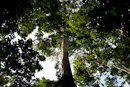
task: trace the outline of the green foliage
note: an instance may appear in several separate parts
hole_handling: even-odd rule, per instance
[[[77,81],[80,86],[84,86],[86,85],[90,86],[91,84],[88,85],[87,79],[84,79],[85,75],[89,75],[83,71],[87,68],[93,76],[97,71],[100,73],[100,76],[95,76],[100,78],[103,74],[108,73],[108,71],[112,72],[110,74],[114,77],[105,78],[108,80],[106,80],[108,84],[105,84],[109,87],[110,86],[118,86],[114,83],[118,80],[117,79],[116,77],[121,76],[119,77],[123,78],[129,83],[129,57],[129,46],[128,46],[130,38],[129,36],[130,34],[128,22],[129,18],[129,6],[130,2],[128,0],[124,1],[120,0],[116,1],[117,0],[109,0],[108,2],[104,0],[98,1],[92,0],[90,1],[86,1],[80,9],[75,15],[74,13],[72,17],[70,20],[70,24],[72,28],[70,28],[71,33],[77,33],[77,43],[81,44],[85,41],[87,42],[86,45],[88,46],[84,46],[87,51],[85,52],[83,58],[82,56],[78,57],[77,58],[74,63],[75,75],[74,75],[77,80]],[[121,2],[118,5],[117,2]],[[92,37],[86,37],[90,35]],[[115,44],[115,47],[111,46]],[[93,79],[97,80],[97,77]],[[83,30],[84,32],[86,34],[83,34]],[[80,74],[81,72],[85,74]],[[88,33],[85,31],[89,31]],[[124,83],[125,82],[123,82],[122,87]],[[85,65],[88,64],[89,66]],[[109,44],[111,43],[112,45]],[[82,63],[81,65],[79,64]]]
[[[32,47],[32,41],[30,40],[25,41],[23,40],[18,40],[18,42],[15,42],[17,41],[11,43],[11,39],[10,37],[8,38],[3,38],[0,42],[0,64],[1,62],[0,69],[3,77],[4,75],[4,77],[8,76],[12,78],[8,80],[10,81],[10,80],[12,81],[11,85],[15,86],[19,85],[23,86],[26,85],[31,82],[32,76],[34,76],[34,74],[36,70],[40,71],[42,68],[40,64],[39,65],[39,60],[45,61],[44,60],[46,59],[44,58],[41,59],[42,55],[41,57],[38,52],[34,51]]]
[[[54,54],[54,49],[56,48],[61,49],[61,45],[62,37],[64,36],[68,37],[69,49],[68,47],[70,55],[74,53],[76,49],[81,47],[81,45],[77,44],[79,42],[76,42],[76,36],[75,34],[70,32],[69,27],[70,29],[69,21],[70,11],[68,10],[66,10],[65,5],[69,5],[73,4],[66,1],[67,2],[61,2],[58,0],[52,2],[50,1],[41,1],[37,2],[38,7],[36,7],[40,9],[35,9],[34,14],[32,11],[32,15],[36,18],[33,18],[37,21],[30,21],[28,24],[26,20],[31,20],[30,16],[29,15],[28,19],[21,19],[21,21],[23,21],[23,23],[21,22],[20,24],[25,27],[23,28],[25,29],[20,28],[23,30],[22,36],[27,35],[27,32],[33,31],[31,29],[33,29],[34,29],[32,25],[38,26],[38,31],[36,35],[38,43],[37,44],[38,50],[41,50],[46,56],[50,56]],[[44,38],[42,37],[44,36],[43,32],[45,32],[49,34],[49,36]],[[28,25],[26,26],[24,26],[24,24]],[[63,31],[64,28],[64,33]],[[31,28],[30,30],[30,26]],[[41,10],[42,9],[44,10]],[[25,20],[25,22],[24,21]]]
[[[46,78],[42,77],[42,80],[38,81],[32,85],[34,86],[32,87],[54,87],[54,86],[56,82],[57,81],[51,81],[48,79],[44,79]]]
[[[98,81],[100,82],[96,84],[102,85],[99,80],[100,80],[102,76],[107,75],[109,72],[111,77],[107,77],[105,78],[106,83],[105,85],[109,87],[114,87],[118,85],[119,87],[117,80],[118,82],[119,77],[125,79],[121,84],[122,87],[126,82],[127,80],[128,84],[130,82],[129,79],[130,78],[129,71],[126,70],[129,70],[129,45],[128,47],[129,40],[124,37],[122,38],[117,39],[114,39],[112,43],[117,45],[116,46],[114,49],[111,45],[101,38],[99,40],[95,41],[92,41],[94,42],[90,44],[92,45],[85,48],[89,50],[84,53],[84,56],[77,57],[74,62],[74,76],[78,85],[82,87],[87,86],[85,85],[89,86],[93,84],[95,83],[92,81],[98,82]],[[93,79],[94,80],[88,80],[92,75]],[[90,77],[85,78],[86,76],[84,75],[88,75]],[[97,74],[95,77],[94,74]],[[113,37],[115,38],[115,36]],[[92,84],[90,84],[91,82]],[[89,73],[91,74],[88,74]]]
[[[103,84],[100,82],[100,74],[97,74],[97,72],[103,74],[101,73],[106,72],[105,65],[104,67],[100,67],[99,65],[99,61],[95,58],[93,59],[92,57],[88,56],[87,57],[83,56],[84,57],[77,57],[74,62],[74,77],[77,84],[78,85],[82,87],[90,86],[94,86],[96,85],[98,86]],[[106,67],[107,69],[107,66]]]

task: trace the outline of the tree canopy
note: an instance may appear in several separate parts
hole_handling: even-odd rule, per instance
[[[56,48],[62,52],[62,72],[63,76],[60,79],[62,80],[60,84],[63,83],[63,84],[67,83],[66,76],[70,75],[73,87],[75,87],[69,64],[69,56],[70,56],[76,53],[76,51],[81,51],[82,53],[74,58],[74,77],[75,81],[78,85],[83,87],[88,86],[94,86],[98,87],[101,86],[105,86],[100,82],[101,77],[109,73],[111,76],[106,77],[106,83],[105,85],[110,86],[118,86],[117,81],[118,77],[124,78],[126,80],[120,85],[123,86],[125,82],[130,83],[130,69],[129,65],[130,61],[130,49],[129,45],[130,41],[130,32],[129,27],[130,21],[130,1],[128,0],[67,0],[27,0],[29,1],[21,0],[14,0],[12,1],[6,0],[2,1],[0,10],[0,51],[0,71],[1,71],[0,75],[1,86],[6,85],[10,80],[11,86],[31,86],[30,83],[34,74],[36,70],[41,70],[42,68],[39,63],[39,61],[44,61],[45,57],[40,55],[38,51],[40,50],[47,57],[55,54]],[[36,35],[37,39],[36,40],[37,42],[35,46],[38,50],[34,50],[32,42],[34,42],[30,39],[26,40],[26,37],[38,26],[38,31]],[[17,41],[11,41],[15,38],[14,33],[16,32],[20,35],[22,39]],[[44,78],[34,86],[49,85],[47,84],[43,84],[44,81],[51,82]],[[44,38],[44,32],[49,33],[49,36]],[[64,73],[65,69],[67,71]],[[1,79],[4,79],[3,82]]]
[[[106,0],[97,1],[93,0],[89,1],[90,0],[86,1],[85,1],[84,5],[81,8],[77,13],[73,15],[72,20],[70,22],[72,27],[71,30],[72,33],[78,32],[79,37],[78,41],[81,45],[83,41],[89,41],[89,40],[88,36],[87,39],[84,33],[91,35],[94,39],[89,43],[91,44],[85,44],[88,45],[84,48],[88,50],[86,51],[83,56],[77,57],[74,63],[75,75],[74,75],[77,80],[77,81],[80,86],[84,86],[88,85],[89,86],[93,86],[94,84],[102,86],[102,83],[100,83],[101,76],[109,72],[111,76],[106,77],[106,84],[108,87],[111,86],[119,86],[118,81],[117,82],[118,77],[124,78],[126,80],[120,85],[123,86],[126,81],[129,85],[129,76],[130,78],[129,71],[129,45],[129,25],[128,27],[129,21],[129,11],[130,7],[129,6],[130,2],[128,0],[124,1],[120,0],[118,1],[114,0],[104,1]],[[99,75],[94,76],[98,71]]]

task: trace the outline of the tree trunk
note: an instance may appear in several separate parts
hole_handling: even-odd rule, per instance
[[[62,43],[62,80],[61,87],[76,87],[75,83],[74,85],[74,80],[72,75],[69,61],[68,54],[68,46],[67,37],[63,36]]]

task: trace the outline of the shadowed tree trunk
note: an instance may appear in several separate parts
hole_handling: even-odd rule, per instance
[[[62,80],[61,87],[76,87],[75,83],[74,85],[74,80],[72,75],[69,61],[68,54],[68,46],[67,37],[63,36],[62,43]]]

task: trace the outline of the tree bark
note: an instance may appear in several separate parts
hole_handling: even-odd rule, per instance
[[[68,46],[67,37],[63,36],[62,43],[62,80],[61,87],[76,87],[75,83],[74,85],[74,80],[72,75],[69,61],[68,54]]]

